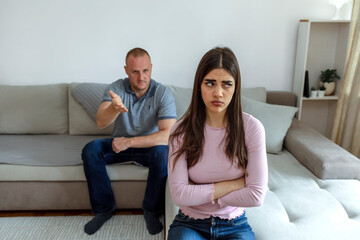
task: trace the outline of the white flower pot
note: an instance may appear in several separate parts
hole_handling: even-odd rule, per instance
[[[326,90],[319,90],[318,93],[319,98],[320,97],[324,97],[326,93]]]
[[[318,93],[318,91],[316,90],[311,90],[311,94],[310,97],[317,97]]]

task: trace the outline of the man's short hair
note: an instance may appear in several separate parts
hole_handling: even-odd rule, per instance
[[[134,55],[132,56],[137,57],[146,55],[150,58],[150,62],[151,60],[150,55],[148,53],[145,49],[139,48],[134,48],[132,49],[128,52],[126,56],[125,62],[127,65],[127,61],[130,55]]]

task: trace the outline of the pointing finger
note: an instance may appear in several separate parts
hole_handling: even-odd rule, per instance
[[[119,95],[115,94],[112,90],[109,90],[110,97],[113,98],[117,97]]]

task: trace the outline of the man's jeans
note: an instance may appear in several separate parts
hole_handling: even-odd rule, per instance
[[[227,219],[221,219],[218,217],[212,217],[205,219],[194,219],[184,215],[180,210],[170,227],[168,235],[168,240],[195,240],[202,239],[200,240],[213,239],[233,239],[254,240],[254,233],[249,225],[245,216],[245,213],[237,218],[229,220]]]
[[[167,145],[161,145],[148,148],[131,148],[116,154],[112,149],[112,138],[107,139],[97,139],[87,144],[82,151],[82,157],[84,164],[84,170],[88,185],[92,210],[94,214],[107,213],[113,211],[115,208],[115,203],[110,181],[105,166],[109,164],[129,162],[133,161],[149,168],[146,191],[142,206],[143,210],[153,215],[157,215],[162,214],[164,210],[165,194],[165,187],[167,175],[168,147]]]

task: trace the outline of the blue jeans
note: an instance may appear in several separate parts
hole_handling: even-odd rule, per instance
[[[84,170],[88,185],[91,206],[94,214],[107,213],[113,211],[115,208],[115,204],[113,192],[111,187],[111,183],[106,170],[106,165],[110,164],[134,161],[144,166],[149,167],[149,171],[145,195],[142,206],[143,210],[153,215],[158,215],[162,214],[164,210],[165,194],[165,187],[167,175],[168,145],[162,145],[156,146],[149,148],[131,148],[116,154],[112,149],[112,138],[106,139],[98,139],[90,142],[83,148],[82,155]]]
[[[229,220],[230,219],[222,219],[218,217],[212,217],[205,219],[194,219],[184,215],[180,210],[170,227],[168,235],[168,240],[196,240],[201,239],[205,240],[210,239],[230,239],[253,240],[255,239],[253,230],[248,223],[246,218],[245,213],[237,218]]]

